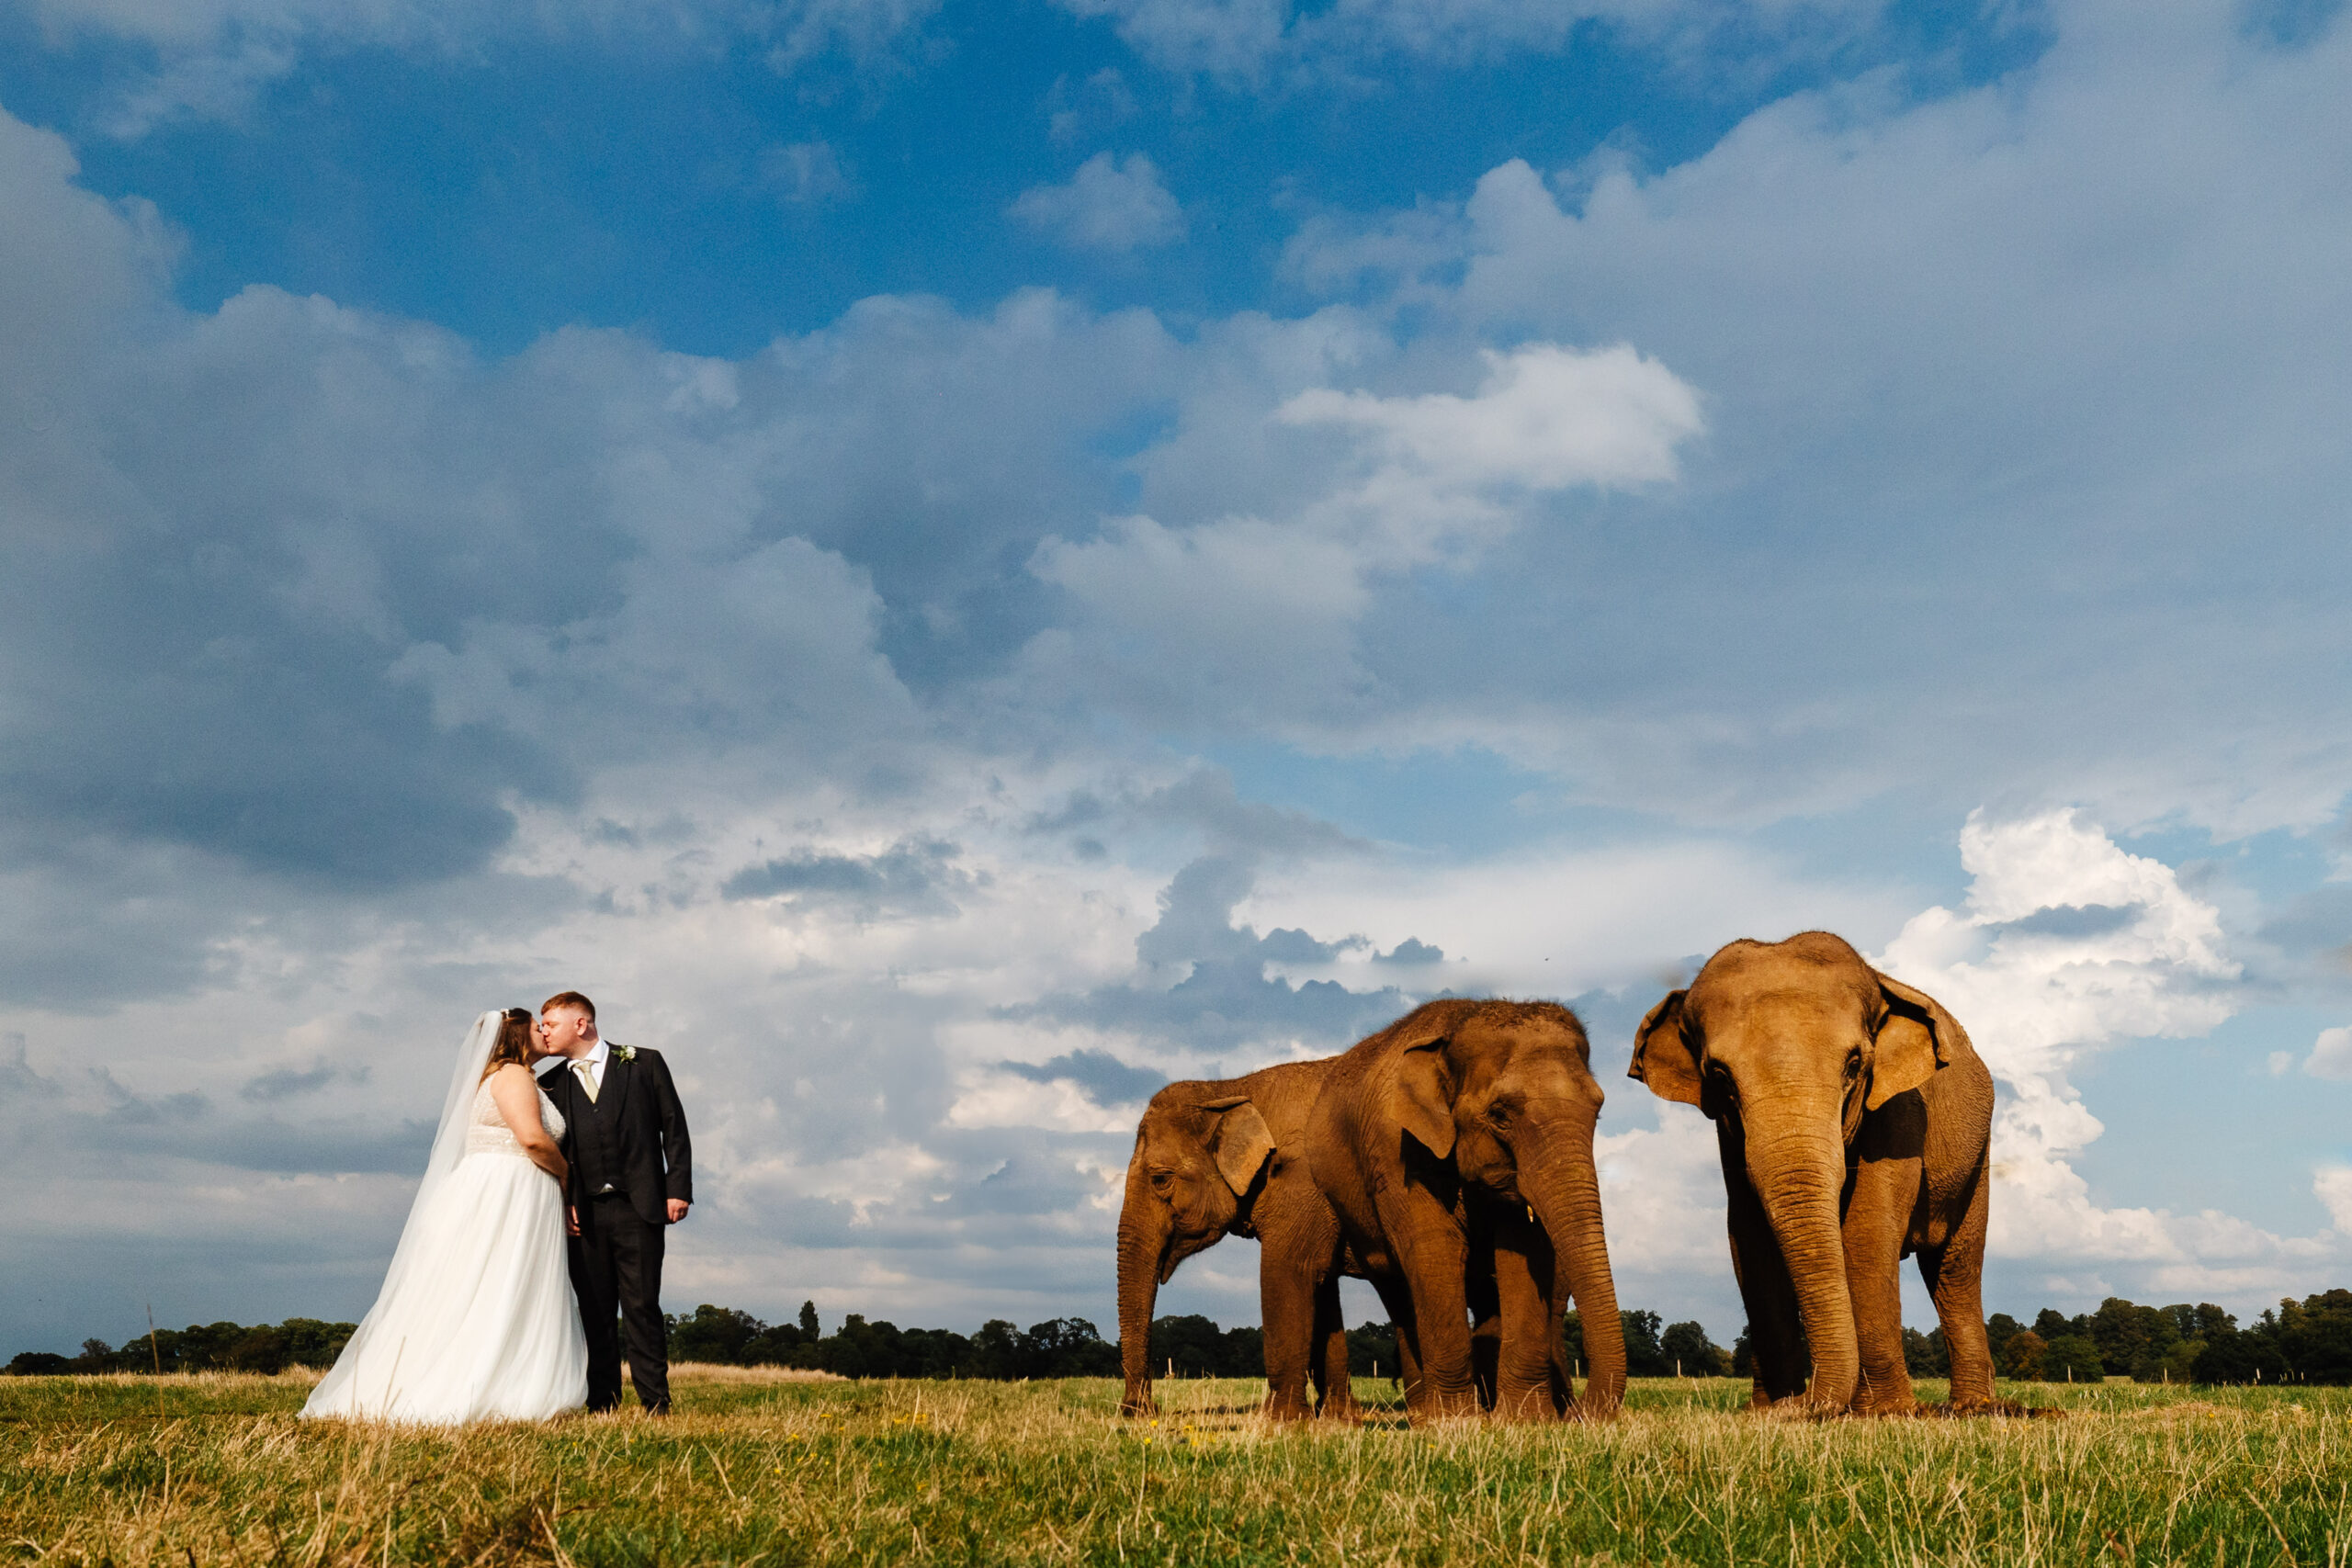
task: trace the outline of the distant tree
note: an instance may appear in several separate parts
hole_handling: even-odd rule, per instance
[[[2278,1314],[2280,1349],[2293,1376],[2301,1381],[2335,1384],[2352,1382],[2352,1291],[2335,1289],[2307,1297],[2301,1303],[2282,1302]]]
[[[1626,1354],[1628,1376],[1654,1377],[1671,1375],[1672,1368],[1660,1342],[1661,1322],[1659,1314],[1653,1311],[1636,1309],[1621,1311],[1620,1316]]]
[[[2087,1331],[2086,1320],[2080,1318],[2068,1318],[2052,1309],[2045,1308],[2037,1314],[2032,1328],[2046,1343],[2072,1333],[2083,1333]]]
[[[1150,1323],[1149,1362],[1154,1376],[1170,1374],[1193,1378],[1225,1375],[1223,1334],[1216,1324],[1202,1314],[1163,1316]]]
[[[1702,1325],[1694,1320],[1671,1325],[1663,1331],[1659,1342],[1660,1354],[1671,1370],[1679,1366],[1681,1375],[1712,1377],[1727,1375],[1731,1369],[1731,1355],[1709,1339]]]
[[[1114,1377],[1121,1373],[1117,1348],[1102,1340],[1092,1323],[1081,1318],[1067,1316],[1032,1325],[1023,1337],[1024,1375],[1035,1377]]]
[[[798,1313],[797,1321],[801,1332],[810,1342],[820,1337],[820,1318],[812,1301],[805,1300]]]
[[[2283,1382],[2289,1367],[2279,1342],[2279,1324],[2276,1314],[2267,1311],[2255,1323],[2241,1330],[2228,1314],[2219,1314],[2220,1326],[2209,1327],[2202,1348],[2192,1367],[2196,1382],[2222,1384]]]
[[[670,1356],[673,1361],[743,1364],[747,1346],[767,1331],[767,1325],[748,1313],[702,1303],[691,1315],[669,1315]]]
[[[1752,1377],[1754,1372],[1752,1347],[1749,1325],[1745,1322],[1736,1337],[1731,1352],[1731,1364],[1733,1375],[1742,1377]]]
[[[1985,1325],[1989,1348],[1997,1365],[2010,1338],[2023,1327],[2015,1318],[2005,1313],[1996,1313],[1987,1318]]]
[[[2018,1381],[2039,1381],[2043,1377],[2047,1360],[2048,1344],[2036,1330],[2020,1328],[2006,1339],[1999,1363],[2005,1375]]]
[[[1903,1331],[1904,1356],[1907,1371],[1914,1377],[1947,1377],[1950,1371],[1949,1350],[1940,1326],[1924,1334],[1906,1326]]]
[[[1377,1324],[1368,1323],[1347,1332],[1351,1376],[1382,1376],[1393,1382],[1401,1381],[1401,1371],[1394,1325],[1386,1321]]]
[[[2088,1334],[2068,1333],[2050,1341],[2044,1356],[2043,1382],[2098,1382],[2106,1376],[2106,1369],[2095,1340]]]
[[[64,1375],[74,1371],[73,1360],[56,1352],[28,1351],[17,1354],[6,1366],[7,1375],[19,1377]]]

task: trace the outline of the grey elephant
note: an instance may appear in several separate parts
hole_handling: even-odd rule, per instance
[[[1932,997],[1875,971],[1840,937],[1812,931],[1776,943],[1737,941],[1716,952],[1690,987],[1666,996],[1640,1024],[1629,1074],[1664,1099],[1697,1106],[1715,1122],[1727,1196],[1730,1250],[1754,1346],[1753,1404],[1817,1412],[1906,1413],[1917,1409],[1903,1355],[1899,1264],[1915,1254],[1951,1349],[1951,1403],[1956,1410],[2015,1409],[1996,1403],[1980,1294],[1989,1201],[1988,1151],[1994,1083],[1963,1029]]]

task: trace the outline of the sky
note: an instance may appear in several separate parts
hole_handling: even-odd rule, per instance
[[[1160,1083],[1331,1053],[1442,991],[1561,998],[1593,1033],[1606,1219],[1623,1302],[1738,1332],[1711,1129],[1623,1077],[1639,1017],[1724,941],[1828,928],[1957,1014],[1998,1078],[1988,1309],[2214,1301],[2239,1314],[2352,1280],[2352,28],[2326,0],[704,0],[535,9],[451,0],[0,0],[0,1349],[64,1348],[164,1324],[363,1314],[404,1216],[458,1045],[477,1011],[584,989],[614,1038],[666,1054],[694,1126],[697,1205],[670,1245],[663,1300],[960,1328],[1078,1314],[1111,1329],[1118,1189],[1140,1103]],[[1234,1240],[1184,1265],[1160,1309],[1255,1321],[1255,1245]]]

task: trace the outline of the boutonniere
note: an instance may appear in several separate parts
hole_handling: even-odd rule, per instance
[[[633,1062],[637,1055],[636,1049],[632,1045],[613,1045],[610,1055],[616,1060],[625,1064]]]

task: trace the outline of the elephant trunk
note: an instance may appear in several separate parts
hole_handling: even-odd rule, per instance
[[[1120,1414],[1126,1416],[1150,1415],[1157,1409],[1151,1388],[1148,1337],[1166,1247],[1166,1235],[1154,1234],[1159,1227],[1137,1216],[1139,1209],[1148,1213],[1148,1201],[1138,1202],[1131,1196],[1122,1213],[1118,1235],[1117,1302],[1120,1348],[1125,1386]]]
[[[1775,1137],[1758,1138],[1755,1117],[1748,1118],[1747,1152],[1749,1177],[1788,1267],[1812,1359],[1813,1377],[1807,1399],[1815,1408],[1843,1412],[1854,1401],[1860,1372],[1858,1333],[1849,1286],[1840,1221],[1840,1201],[1846,1172],[1844,1144],[1833,1112],[1804,1118],[1819,1126]]]
[[[1520,1154],[1519,1186],[1552,1241],[1555,1257],[1552,1299],[1555,1323],[1571,1296],[1582,1323],[1588,1376],[1582,1396],[1576,1401],[1577,1411],[1587,1419],[1611,1416],[1622,1405],[1626,1382],[1626,1354],[1603,1226],[1596,1168],[1591,1154],[1591,1116],[1585,1115],[1582,1128],[1564,1127]]]

